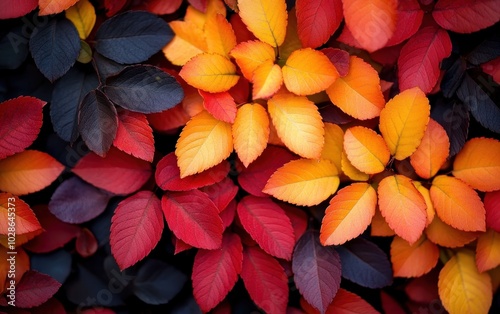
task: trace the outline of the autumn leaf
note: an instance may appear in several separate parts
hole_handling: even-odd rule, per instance
[[[342,4],[341,0],[328,1],[320,0],[297,0],[295,8],[296,10],[298,35],[303,46],[306,47],[316,48],[324,44],[334,33],[340,25],[343,19]]]
[[[116,136],[113,142],[114,146],[119,149],[138,158],[151,162],[153,161],[154,153],[155,152],[153,131],[150,126],[146,117],[144,114],[125,110],[118,111],[118,127]]]
[[[283,83],[283,78],[282,69],[276,64],[274,64],[272,60],[266,60],[256,68],[253,72],[252,78],[251,80],[253,84],[252,93],[252,99],[267,99],[273,96],[281,87]]]
[[[60,13],[61,12],[69,8],[75,4],[79,0],[39,0],[39,8],[40,10],[39,14],[40,16]]]
[[[162,49],[165,56],[172,64],[181,66],[186,64],[191,58],[208,51],[208,48],[203,29],[202,27],[193,22],[187,21],[171,21],[169,25],[175,34],[174,38]]]
[[[325,135],[325,140],[321,156],[322,159],[327,159],[334,163],[338,170],[341,171],[341,163],[343,148],[344,133],[342,129],[338,125],[330,123],[324,123]]]
[[[420,277],[433,269],[436,265],[439,259],[439,250],[438,246],[430,241],[424,235],[412,245],[400,237],[395,236],[391,244],[390,255],[395,277]]]
[[[426,225],[427,226],[433,221],[435,214],[435,212],[433,204],[430,196],[430,192],[429,189],[424,186],[421,182],[417,181],[413,181],[413,184],[423,197],[425,201],[426,205],[427,220]]]
[[[42,228],[35,214],[27,203],[10,193],[0,193],[0,235],[7,235],[9,232],[9,222],[12,222],[12,213],[15,213],[15,234],[19,235],[37,231]]]
[[[354,167],[348,158],[346,153],[344,150],[341,155],[341,169],[343,174],[344,174],[350,179],[354,181],[366,181],[369,179],[370,175],[365,173]]]
[[[343,146],[348,158],[352,165],[361,171],[368,174],[375,174],[383,171],[390,158],[390,153],[384,140],[381,136],[371,129],[360,126],[356,126],[348,129],[345,131]]]
[[[370,231],[371,236],[378,236],[387,237],[394,236],[395,234],[394,230],[392,230],[385,219],[381,214],[379,209],[377,209],[372,219]]]
[[[70,20],[75,26],[81,39],[84,40],[89,36],[95,24],[96,20],[96,16],[95,9],[91,3],[87,0],[79,0],[77,3],[65,11],[66,18]]]
[[[194,174],[199,173],[216,165],[229,156],[233,149],[232,131],[230,124],[216,119],[207,112],[203,111],[191,119],[182,130],[176,145],[175,153],[178,159],[178,163],[181,178]]]
[[[229,53],[236,45],[236,37],[233,30],[231,25],[222,14],[217,14],[212,18],[207,19],[204,30],[204,34],[206,39],[207,47],[207,52],[211,53],[215,53],[229,58]]]
[[[263,191],[263,192],[273,196],[278,199],[301,206],[310,206],[318,204],[326,199],[337,190],[339,184],[338,171],[333,163],[327,160],[317,160],[299,159],[287,163],[276,171],[269,179]]]
[[[476,264],[478,269],[481,273],[492,269],[500,265],[500,234],[492,229],[488,229],[485,233],[481,234],[478,238],[476,249]]]
[[[237,107],[234,99],[229,92],[211,93],[205,92],[199,89],[199,92],[203,99],[203,107],[215,118],[222,121],[230,123],[234,123],[235,117],[236,117]]]
[[[266,43],[259,41],[256,40],[252,41],[247,41],[240,43],[235,47],[231,50],[230,55],[234,58],[244,77],[249,80],[253,80],[253,72],[264,62],[269,60],[273,63],[276,56],[273,47]]]
[[[478,236],[479,232],[469,232],[460,230],[453,227],[445,223],[436,215],[432,221],[427,227],[425,231],[427,238],[434,243],[441,246],[451,248],[455,248],[462,247],[471,242],[475,240]]]

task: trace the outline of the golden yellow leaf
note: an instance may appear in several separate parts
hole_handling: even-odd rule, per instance
[[[361,171],[352,165],[348,158],[344,150],[342,153],[341,160],[341,169],[344,174],[350,179],[354,181],[366,181],[369,179],[369,175]]]
[[[410,156],[417,148],[420,144],[423,137],[430,118],[430,108],[429,101],[424,93],[417,87],[405,90],[390,100],[380,114],[380,120],[379,127],[383,137],[386,142],[390,152],[398,160],[402,160]]]
[[[390,158],[390,153],[382,137],[373,130],[362,126],[357,126],[347,129],[345,133],[343,145],[348,158],[352,165],[361,171],[368,174],[375,174],[383,171]]]
[[[333,163],[327,160],[322,160],[298,159],[287,163],[272,174],[263,190],[263,192],[271,195],[278,199],[301,206],[311,206],[316,205],[327,199],[331,194],[335,193],[339,185],[338,171]]]
[[[251,81],[253,78],[253,73],[260,65],[266,61],[271,60],[273,64],[276,56],[273,47],[266,43],[259,41],[255,40],[253,41],[248,41],[240,43],[235,47],[231,50],[230,55],[234,58],[242,73],[245,78]]]
[[[203,28],[196,25],[195,23],[187,21],[171,21],[169,24],[175,34],[174,38],[162,50],[165,56],[172,64],[180,66],[184,65],[192,58],[208,50],[207,44],[204,33]]]
[[[293,152],[305,158],[320,158],[324,143],[324,125],[320,114],[316,105],[305,97],[301,96],[297,96],[287,92],[280,92],[272,97],[268,102],[268,110],[274,125],[280,138],[287,147]]]
[[[327,159],[333,162],[339,171],[340,171],[342,167],[341,162],[342,158],[344,133],[342,129],[338,125],[330,123],[324,123],[325,135],[325,140],[323,149],[321,155],[321,159]]]
[[[426,187],[422,185],[422,183],[417,181],[413,181],[413,183],[416,188],[421,194],[424,198],[427,207],[426,209],[427,215],[427,219],[426,226],[427,226],[433,221],[435,214],[435,212],[430,195],[430,191]]]
[[[95,24],[96,20],[96,16],[95,9],[91,3],[87,0],[79,0],[77,3],[65,11],[66,18],[70,20],[75,26],[78,32],[81,39],[83,40],[87,38],[91,32]]]
[[[282,72],[281,68],[270,60],[266,60],[253,72],[253,76],[252,80],[253,84],[252,93],[252,99],[267,99],[274,95],[278,91],[282,85],[283,81]]]
[[[446,263],[440,272],[438,282],[438,289],[440,298],[446,310],[451,314],[488,314],[492,302],[493,296],[491,278],[487,273],[479,273],[476,266],[473,252],[468,250],[460,250]]]
[[[214,17],[207,20],[205,26],[204,32],[207,44],[208,51],[207,52],[211,53],[215,53],[219,54],[223,56],[229,57],[229,53],[236,45],[236,37],[234,33],[233,29],[231,25],[222,14],[216,14]]]
[[[239,14],[242,20],[250,31],[260,40],[274,47],[279,47],[284,41],[286,32],[287,20],[286,0],[275,0],[271,1],[263,0],[239,0],[238,2]]]
[[[270,131],[269,124],[269,118],[266,109],[258,104],[245,104],[238,109],[234,123],[232,127],[232,131],[234,144],[234,148],[240,159],[246,167],[259,156],[260,156],[266,147],[269,137]]]
[[[220,163],[230,155],[233,149],[233,145],[231,124],[216,119],[206,111],[203,111],[192,118],[183,129],[180,135],[176,145],[175,155],[177,156],[177,163],[180,169],[181,178],[194,174],[199,173]]]

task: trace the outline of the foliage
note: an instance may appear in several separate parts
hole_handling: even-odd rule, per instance
[[[0,245],[0,312],[9,311],[10,293],[15,285],[17,306],[31,313],[111,313],[127,311],[160,312],[249,312],[254,309],[270,313],[395,313],[436,311],[454,313],[492,313],[500,310],[500,176],[499,37],[500,3],[496,0],[369,0],[275,0],[140,0],[132,1],[84,0],[20,1],[16,5],[0,0]],[[15,274],[10,273],[8,256],[16,251]],[[15,223],[15,244],[9,235]]]

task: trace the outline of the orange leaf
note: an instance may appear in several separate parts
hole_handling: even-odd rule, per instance
[[[325,140],[321,156],[322,159],[327,159],[333,162],[339,171],[341,170],[341,165],[343,146],[344,131],[337,125],[330,123],[324,123],[325,136]]]
[[[391,244],[390,255],[395,277],[419,277],[431,271],[436,265],[439,259],[439,250],[438,246],[428,240],[425,235],[412,245],[403,239],[397,236],[394,238]]]
[[[326,91],[331,101],[344,112],[357,119],[364,120],[374,118],[380,115],[380,112],[386,103],[380,87],[380,80],[378,74],[372,66],[356,56],[350,56],[350,66],[348,74],[343,77],[339,77]]]
[[[430,108],[429,101],[423,92],[417,87],[405,90],[390,100],[380,114],[380,122],[379,126],[383,137],[392,155],[398,160],[402,160],[412,155],[420,144],[423,137],[430,118]]]
[[[242,20],[247,26],[248,29],[260,40],[274,47],[279,47],[283,42],[285,38],[287,22],[287,10],[285,0],[276,0],[272,1],[260,0],[239,0],[238,2],[239,14]]]
[[[282,71],[279,65],[275,64],[270,60],[265,60],[261,65],[257,67],[253,73],[252,80],[253,83],[252,96],[253,99],[267,99],[274,95],[281,87],[283,82]]]
[[[326,90],[339,76],[337,70],[328,57],[321,52],[310,48],[303,48],[295,51],[289,56],[283,69],[283,77],[286,88],[291,92],[297,95],[311,95]]]
[[[465,182],[472,187],[481,191],[489,191],[500,190],[500,141],[489,138],[473,138],[466,143],[460,152],[456,156],[453,166],[453,175]]]
[[[445,162],[449,155],[450,142],[447,134],[443,127],[433,119],[430,119],[422,140],[416,151],[410,156],[410,162],[418,175],[423,178],[428,179],[434,176]]]
[[[467,313],[482,314],[488,314],[492,302],[493,296],[491,278],[487,273],[480,274],[476,266],[473,252],[468,250],[460,250],[444,266],[439,273],[438,286],[439,296],[445,309],[451,314]]]
[[[366,181],[369,179],[369,175],[365,173],[360,171],[360,170],[353,166],[349,160],[345,151],[343,151],[341,157],[341,169],[344,174],[350,179],[354,181]]]
[[[468,232],[456,229],[443,222],[436,214],[430,225],[427,226],[425,232],[429,240],[436,244],[444,247],[453,248],[462,247],[467,244],[473,241],[477,238],[478,234],[477,232]]]
[[[40,8],[39,14],[40,16],[60,13],[74,5],[79,0],[39,0],[39,10]]]
[[[230,55],[234,58],[242,73],[245,78],[252,81],[253,76],[253,72],[263,63],[268,60],[271,60],[274,64],[274,60],[276,56],[273,47],[263,42],[255,40],[256,41],[249,41],[243,42],[239,44],[231,50]]]
[[[9,234],[9,222],[15,222],[15,234],[17,235],[24,234],[40,230],[42,228],[34,213],[27,203],[10,193],[0,193],[0,234],[5,235]]]
[[[375,174],[383,171],[390,158],[390,153],[383,138],[373,130],[362,126],[354,126],[345,131],[343,146],[348,158],[352,165],[361,171],[368,174]]]
[[[431,199],[437,214],[444,222],[458,229],[465,231],[486,231],[485,216],[485,209],[483,204],[476,191],[458,179],[444,175],[440,175],[434,178],[430,191]]]
[[[293,152],[305,158],[319,158],[323,149],[324,141],[324,127],[321,116],[316,105],[305,97],[297,96],[287,92],[283,92],[275,95],[268,101],[268,110],[274,125],[280,138],[287,147]]]
[[[175,154],[178,159],[177,163],[180,169],[180,174],[181,178],[194,174],[199,173],[220,163],[230,155],[233,149],[232,133],[230,124],[216,119],[206,111],[203,111],[192,118],[183,129],[176,144]]]
[[[322,222],[320,234],[320,240],[322,245],[340,245],[358,236],[364,232],[370,223],[375,213],[377,202],[377,195],[375,190],[369,183],[354,183],[342,189],[331,199]]]
[[[427,226],[433,221],[435,214],[434,206],[433,205],[430,195],[430,191],[419,182],[417,181],[413,181],[413,183],[416,188],[421,194],[424,198],[427,207],[426,209],[427,215],[427,219],[426,226]]]
[[[246,167],[258,157],[259,157],[267,146],[270,131],[269,124],[269,119],[265,108],[258,104],[245,104],[238,109],[235,121],[232,127],[232,132],[235,151],[240,159]]]
[[[32,150],[27,150],[6,158],[0,161],[0,190],[17,195],[22,195],[36,192],[43,189],[51,184],[61,174],[65,167],[51,156],[43,152]]]
[[[486,233],[481,234],[478,239],[476,249],[476,263],[479,271],[482,272],[490,270],[500,265],[500,234],[495,231],[489,228]]]
[[[374,216],[373,216],[371,224],[371,233],[370,231],[371,236],[381,236],[385,237],[394,236],[395,234],[394,230],[391,229],[387,223],[387,222],[380,212],[381,211],[377,209]]]
[[[393,35],[396,28],[397,16],[397,12],[398,0],[372,0],[368,2],[363,0],[342,0],[345,20],[347,26],[354,37],[364,49],[370,52],[377,50],[385,46],[388,41]]]
[[[204,32],[208,48],[207,52],[212,53],[216,53],[223,56],[229,57],[229,53],[236,45],[236,37],[232,28],[231,24],[226,20],[225,16],[220,14],[216,14],[213,18],[208,19],[205,24]]]
[[[174,38],[162,49],[165,56],[172,64],[181,66],[187,63],[192,58],[208,50],[207,44],[203,30],[204,29],[192,22],[190,22],[186,19],[185,21],[171,21],[169,24],[175,34]]]
[[[213,54],[203,53],[192,58],[185,64],[179,74],[187,83],[196,88],[212,93],[223,92],[228,90],[238,82],[239,77],[236,73],[236,67],[229,59],[217,54]]]
[[[263,190],[263,192],[271,195],[278,199],[301,206],[310,206],[319,204],[326,199],[337,190],[339,183],[338,172],[334,164],[327,160],[320,160],[298,159],[289,162],[272,174]]]
[[[399,236],[407,241],[411,244],[415,243],[421,236],[426,224],[426,205],[423,197],[413,184],[412,180],[402,175],[392,175],[381,180],[378,187],[378,202],[380,210],[389,225]]]

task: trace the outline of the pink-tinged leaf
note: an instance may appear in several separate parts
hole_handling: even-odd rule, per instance
[[[224,228],[228,228],[233,222],[236,214],[237,206],[237,202],[234,198],[226,207],[223,211],[219,213],[220,216],[223,222]]]
[[[288,301],[288,279],[283,268],[277,260],[257,247],[247,247],[244,251],[241,277],[250,296],[257,306],[263,309],[265,313],[274,314],[285,313]]]
[[[199,190],[203,192],[208,195],[213,202],[221,213],[235,197],[238,191],[238,186],[235,185],[231,179],[226,177],[221,181],[212,185],[206,186]]]
[[[188,0],[189,4],[199,11],[205,13],[207,10],[209,0]],[[217,1],[211,1],[214,2],[219,2]]]
[[[7,0],[0,0],[0,20],[15,18],[24,16],[35,9],[38,5],[38,0],[25,0],[17,1],[14,6],[11,1]]]
[[[424,15],[424,11],[420,7],[418,0],[399,0],[398,5],[398,17],[395,31],[393,35],[389,40],[385,46],[393,46],[401,43],[415,34],[418,30],[422,22]]]
[[[305,211],[300,209],[300,208],[290,204],[286,203],[282,203],[278,205],[283,209],[290,220],[292,224],[294,230],[295,240],[296,243],[300,237],[306,232],[308,225],[308,217]]]
[[[437,27],[430,26],[421,29],[402,47],[398,62],[398,76],[401,91],[415,87],[418,87],[427,94],[432,91],[438,81],[440,73],[440,62],[450,55],[452,47],[451,41],[448,32]]]
[[[342,4],[342,0],[297,0],[295,5],[297,19],[298,35],[303,47],[307,47],[316,48],[324,44],[333,34],[336,31],[343,19]]]
[[[113,16],[114,15],[124,8],[128,1],[126,0],[104,0],[104,6],[106,10],[106,16],[109,17]]]
[[[459,33],[472,33],[488,27],[500,21],[500,7],[497,0],[439,0],[434,7],[432,14],[435,21],[442,27],[448,30]]]
[[[339,254],[331,247],[323,247],[319,241],[319,234],[316,232],[306,232],[296,244],[293,255],[292,267],[295,283],[300,292],[308,302],[323,313],[326,311],[340,287],[341,275],[341,264]]]
[[[235,102],[233,98],[229,92],[211,93],[200,90],[198,90],[203,99],[203,104],[206,110],[216,118],[216,119],[230,123],[233,123],[236,117],[237,108]]]
[[[221,302],[231,290],[234,286],[242,269],[243,255],[243,247],[239,235],[228,233],[223,236],[221,249],[215,250],[208,250],[200,249],[195,256],[192,275],[193,289],[194,298],[200,307],[204,312],[208,312]]]
[[[181,5],[183,1],[181,0],[171,0],[167,1],[161,0],[148,0],[145,4],[146,10],[150,12],[154,13],[158,15],[162,15],[169,14],[173,13],[178,10]]]
[[[141,191],[125,199],[119,203],[112,218],[110,238],[111,251],[121,270],[130,267],[149,254],[157,244],[161,237],[164,227],[160,200],[150,191]]]
[[[153,132],[145,115],[141,113],[134,112],[126,110],[122,110],[118,112],[118,129],[113,144],[115,147],[133,156],[146,161],[152,162],[153,160],[155,150]]]
[[[362,49],[364,49],[363,48],[359,42],[355,39],[352,33],[349,29],[348,27],[344,27],[341,33],[337,39],[339,42],[355,48]]]
[[[174,251],[174,255],[178,254],[182,252],[190,249],[194,247],[177,238],[173,234],[173,240],[175,249]]]
[[[381,314],[376,310],[366,301],[359,296],[355,294],[344,289],[340,288],[337,293],[329,307],[328,306],[327,314]]]
[[[486,223],[487,227],[492,229],[496,231],[496,232],[500,232],[500,189],[499,191],[489,192],[486,193],[483,200],[486,213]]]
[[[23,151],[34,142],[38,135],[43,122],[43,106],[47,103],[39,99],[32,97],[22,96],[17,98],[0,103],[0,159]],[[12,7],[16,7],[20,5],[18,2],[16,5],[8,4]],[[0,1],[1,8],[6,1]],[[0,16],[4,13],[0,8]]]
[[[264,251],[276,257],[290,260],[291,259],[295,241],[294,231],[290,220],[281,207],[275,203],[269,198],[263,198],[252,196],[245,196],[239,203],[237,208],[238,216],[244,229],[248,232]]]
[[[343,77],[347,75],[349,71],[349,54],[347,51],[335,48],[325,48],[320,50],[322,53],[326,55],[335,67],[339,73],[340,77]]]
[[[269,196],[262,192],[268,180],[274,172],[285,164],[292,160],[297,159],[297,157],[284,148],[268,145],[262,154],[253,162],[249,166],[249,167],[243,170],[238,177],[238,181],[242,188],[249,193],[255,196],[264,197]]]
[[[98,244],[97,240],[94,235],[89,229],[85,228],[83,228],[77,238],[75,244],[75,248],[79,255],[85,258],[92,256],[96,252],[98,248]]]
[[[116,194],[129,194],[138,190],[144,185],[151,175],[151,166],[148,162],[133,157],[112,147],[104,158],[103,158],[92,152],[82,158],[75,166],[72,171],[85,181],[97,187]]]
[[[180,171],[177,165],[177,159],[174,152],[167,155],[160,160],[157,165],[155,175],[156,182],[161,189],[173,191],[186,191],[210,185],[219,182],[225,178],[230,170],[230,166],[228,162],[224,161],[216,166],[215,166],[200,173],[188,176],[184,178],[180,178]]]
[[[195,247],[210,250],[217,249],[221,246],[224,227],[216,206],[205,193],[196,190],[185,192],[167,192],[162,199],[162,207],[164,215],[170,230],[174,233],[176,237],[189,244]]]
[[[61,286],[61,284],[51,277],[47,275],[31,270],[24,274],[20,282],[16,287],[16,306],[20,308],[30,308],[38,306],[42,304],[48,300],[58,291]]]

